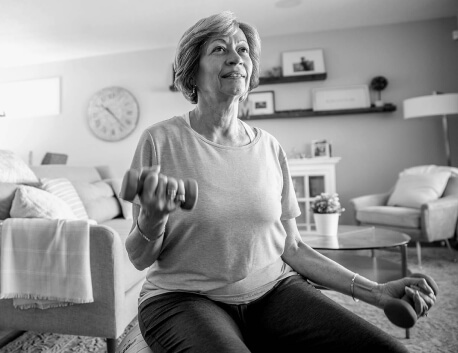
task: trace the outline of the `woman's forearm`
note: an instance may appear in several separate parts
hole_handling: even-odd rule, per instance
[[[158,220],[148,217],[143,213],[134,207],[133,217],[134,221],[133,227],[126,240],[126,249],[130,260],[138,270],[142,270],[152,265],[158,258],[162,248],[164,232],[168,217],[162,218]]]
[[[368,303],[379,306],[379,297],[380,293],[378,283],[358,275],[354,279],[355,273],[346,268],[316,251],[304,243],[300,242],[294,252],[285,252],[283,259],[287,263],[296,271],[313,282],[328,288],[351,296],[356,299],[359,299]]]
[[[376,306],[380,306],[380,287],[378,283],[370,280],[359,275],[355,277],[355,273],[323,255],[304,243],[301,238],[294,220],[282,222],[287,235],[285,250],[282,256],[283,260],[296,271],[311,281],[325,287],[351,296]]]

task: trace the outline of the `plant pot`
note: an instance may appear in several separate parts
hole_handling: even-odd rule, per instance
[[[314,216],[317,233],[321,235],[330,236],[337,236],[339,218],[340,214],[336,213],[324,214],[314,213]]]

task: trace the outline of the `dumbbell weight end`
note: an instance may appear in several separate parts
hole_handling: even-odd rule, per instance
[[[124,177],[123,180],[119,196],[120,196],[120,198],[130,202],[132,202],[137,194],[139,193],[138,187],[140,184],[139,178],[139,174],[136,170],[132,169],[126,172]]]
[[[196,180],[192,179],[187,179],[184,181],[185,187],[185,200],[180,206],[182,209],[190,211],[194,208],[197,202],[198,196],[198,185]]]
[[[408,329],[413,327],[417,320],[417,314],[414,308],[414,303],[412,299],[405,294],[402,299],[393,299],[385,306],[384,310],[385,314],[390,321],[395,325],[399,327]],[[424,274],[418,273],[413,274],[408,277],[413,277],[424,278],[427,282],[429,286],[433,289],[435,295],[437,296],[438,291],[438,287],[435,281],[429,276]]]

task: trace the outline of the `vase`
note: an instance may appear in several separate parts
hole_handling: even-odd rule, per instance
[[[336,213],[324,214],[314,213],[314,216],[317,233],[321,235],[330,236],[337,236],[339,218],[340,214]]]

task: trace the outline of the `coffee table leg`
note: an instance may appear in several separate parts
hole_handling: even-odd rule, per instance
[[[402,277],[406,277],[407,275],[407,244],[403,244],[405,245],[400,245],[401,250],[402,266],[402,270],[401,268],[402,273]],[[410,337],[410,330],[408,329],[407,328],[405,332],[406,334],[406,339],[409,339]]]
[[[407,244],[402,244],[404,245],[400,245],[401,249],[402,267],[402,277],[406,277],[407,275]]]

